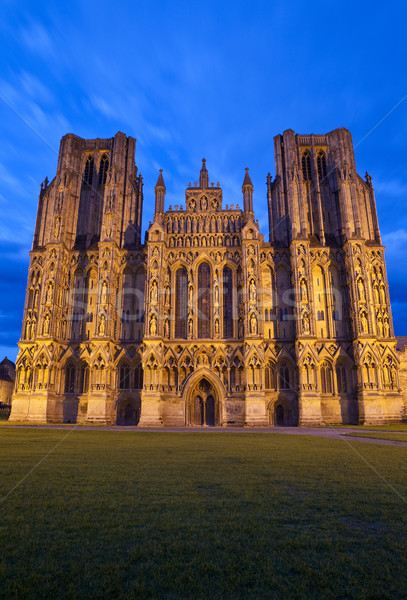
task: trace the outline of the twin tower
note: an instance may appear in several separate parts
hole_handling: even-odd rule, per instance
[[[143,244],[141,234],[143,181],[135,163],[136,140],[121,133],[110,139],[85,140],[70,134],[62,138],[56,176],[42,183],[29,270],[11,421],[74,422],[148,426],[222,426],[313,425],[351,423],[371,424],[403,420],[407,408],[400,384],[400,360],[393,331],[388,285],[371,178],[357,175],[350,132],[342,128],[323,135],[299,135],[289,130],[275,137],[276,176],[267,175],[269,241],[264,241],[253,211],[253,186],[246,168],[241,198],[228,198],[225,205],[219,183],[211,183],[204,159],[198,181],[188,186],[178,205],[165,207],[165,182],[161,170],[155,189],[155,214]]]

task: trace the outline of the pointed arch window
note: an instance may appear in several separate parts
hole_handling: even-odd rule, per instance
[[[287,364],[286,363],[282,363],[279,369],[279,389],[289,389],[290,387],[290,372]]]
[[[326,182],[327,172],[326,156],[324,152],[320,151],[317,156],[317,163],[318,177],[320,181],[322,181]]]
[[[82,364],[80,368],[79,377],[79,393],[87,393],[89,388],[89,369],[87,365],[86,364]]]
[[[75,390],[75,367],[73,364],[69,363],[65,368],[65,393],[73,393]]]
[[[128,364],[122,364],[119,369],[119,389],[130,389],[130,368]]]
[[[345,366],[339,364],[336,368],[337,387],[338,393],[346,393],[347,391],[347,381],[346,370]]]
[[[205,262],[200,264],[198,271],[198,338],[210,338],[211,334],[211,270],[209,265]]]
[[[233,338],[233,279],[232,270],[228,267],[223,268],[223,332],[224,338]]]
[[[84,183],[92,186],[94,167],[94,161],[93,156],[89,155],[86,161],[84,173]]]
[[[141,363],[138,363],[135,369],[134,374],[134,388],[137,389],[142,389],[143,385],[143,372]]]
[[[303,177],[304,181],[311,181],[311,159],[310,154],[308,150],[307,150],[303,153],[302,158],[302,169]]]
[[[185,267],[182,267],[176,270],[176,282],[175,289],[176,287],[175,318],[175,338],[187,339],[187,328],[188,306],[187,296],[188,292],[188,276]]]
[[[321,389],[322,393],[332,393],[332,370],[331,366],[327,363],[326,362],[322,364],[321,369]]]
[[[101,158],[99,172],[99,185],[104,185],[106,182],[107,174],[109,165],[109,161],[107,155],[103,154]]]

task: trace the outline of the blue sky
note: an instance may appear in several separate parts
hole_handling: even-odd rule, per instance
[[[263,233],[268,237],[265,181],[268,170],[274,175],[273,137],[288,128],[300,133],[324,133],[343,125],[351,131],[356,149],[356,164],[362,177],[367,169],[373,177],[382,236],[385,245],[396,335],[407,335],[407,271],[405,266],[407,241],[407,95],[405,26],[407,6],[404,2],[248,2],[144,1],[110,2],[89,0],[60,3],[3,0],[0,24],[0,111],[1,133],[0,156],[0,251],[2,271],[0,282],[0,354],[15,359],[21,329],[29,251],[33,234],[40,181],[55,174],[60,137],[69,131],[86,138],[113,136],[119,130],[137,139],[136,161],[144,177],[144,228],[152,218],[154,189],[159,167],[164,169],[168,204],[182,204],[187,183],[197,178],[202,157],[206,157],[210,180],[219,181],[224,191],[224,203],[240,203],[244,168],[248,165],[254,186],[254,207]]]

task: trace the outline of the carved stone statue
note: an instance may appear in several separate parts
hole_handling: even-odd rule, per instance
[[[252,279],[249,286],[250,296],[250,300],[251,302],[255,302],[257,293],[256,290],[256,285],[253,279]]]
[[[43,330],[43,335],[47,335],[49,334],[50,326],[50,318],[48,314],[47,314],[44,319]]]
[[[304,279],[302,279],[300,284],[301,290],[301,299],[303,302],[307,302],[308,298],[307,290],[307,286],[306,283]]]
[[[52,283],[49,283],[47,289],[46,299],[46,303],[49,304],[52,302],[52,296],[53,288]]]
[[[358,285],[359,299],[361,300],[365,300],[365,290],[363,282],[361,279],[359,279],[357,285]]]
[[[219,302],[219,289],[218,285],[215,285],[214,291],[215,293],[215,304],[218,304]]]
[[[386,317],[384,320],[384,329],[385,337],[390,337],[390,330],[389,321]]]
[[[164,323],[164,335],[167,339],[169,336],[169,319],[167,318]]]
[[[239,338],[243,338],[244,334],[244,327],[243,320],[241,319],[239,319],[238,326],[238,336]]]
[[[99,321],[99,335],[101,336],[105,335],[106,329],[106,318],[104,314],[101,314]]]
[[[254,313],[252,313],[250,320],[250,329],[252,334],[257,334],[257,321],[256,317]]]
[[[158,291],[157,282],[154,280],[152,284],[150,296],[150,300],[151,304],[157,304],[158,300]]]
[[[55,218],[54,229],[54,237],[57,239],[59,239],[61,223],[61,218],[60,216],[56,216]]]
[[[103,281],[102,285],[101,294],[101,302],[102,304],[106,304],[107,302],[107,285],[106,281]]]
[[[165,304],[167,307],[170,303],[170,290],[169,286],[166,286],[165,291]]]
[[[368,323],[367,318],[365,313],[363,312],[361,316],[361,319],[362,329],[364,333],[368,333]]]
[[[150,319],[150,325],[149,329],[150,335],[156,335],[157,331],[157,321],[155,315],[153,314]]]
[[[310,328],[310,324],[309,317],[307,313],[306,312],[303,316],[303,328],[305,333],[309,333]]]

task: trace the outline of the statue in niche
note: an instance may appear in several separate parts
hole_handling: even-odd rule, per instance
[[[193,333],[193,322],[191,318],[188,321],[188,333],[189,337],[192,337]]]
[[[61,223],[61,218],[60,216],[56,216],[55,218],[54,229],[54,237],[59,240]]]
[[[164,323],[164,335],[167,339],[168,338],[170,334],[169,329],[169,319],[167,318]]]
[[[359,298],[361,301],[365,300],[365,290],[364,285],[362,279],[359,279],[357,284],[358,286]]]
[[[386,300],[385,289],[382,285],[380,288],[380,292],[381,304],[386,304]]]
[[[153,314],[150,319],[150,325],[149,329],[150,335],[156,335],[157,329],[157,320],[154,314]]]
[[[169,286],[166,286],[165,291],[165,304],[166,306],[169,305],[170,301],[170,290]]]
[[[152,304],[157,304],[158,300],[158,289],[157,282],[154,280],[151,287],[150,298],[151,305]]]
[[[365,313],[363,312],[361,316],[361,319],[362,329],[364,333],[368,333],[368,323],[367,318]]]
[[[384,330],[383,327],[383,323],[381,317],[379,317],[377,321],[378,327],[378,332],[380,337],[383,337]]]
[[[308,298],[307,290],[307,286],[305,281],[306,280],[302,279],[300,284],[301,292],[301,299],[303,302],[307,302]]]
[[[194,305],[193,304],[193,287],[191,284],[189,287],[188,293],[189,291],[188,297],[188,301],[190,306]]]
[[[49,334],[50,326],[50,318],[48,314],[46,315],[45,315],[43,327],[43,335],[47,335]]]
[[[388,318],[385,318],[384,321],[384,329],[385,337],[390,337],[390,329],[389,322]]]
[[[102,283],[101,296],[101,302],[102,304],[106,304],[107,302],[107,285],[106,281],[103,281]]]
[[[379,291],[377,285],[375,285],[374,288],[374,292],[375,302],[376,304],[380,304]]]
[[[219,335],[219,321],[217,318],[215,321],[215,334],[218,335]]]
[[[100,315],[99,324],[99,335],[101,336],[105,335],[106,329],[106,318],[104,314],[103,313]]]
[[[250,320],[250,326],[251,334],[257,334],[257,321],[256,317],[254,313],[252,313]]]
[[[201,201],[201,209],[206,211],[208,206],[206,197],[204,196]]]
[[[303,316],[303,329],[305,333],[309,333],[310,327],[310,323],[308,313],[305,313]]]
[[[252,279],[250,283],[249,289],[250,293],[250,301],[252,302],[256,302],[256,294],[257,296],[256,287],[254,280]]]
[[[218,304],[219,302],[219,289],[218,285],[215,285],[214,291],[215,293],[215,304]]]
[[[238,336],[239,338],[243,338],[244,334],[244,329],[243,320],[241,319],[239,319],[238,326]]]
[[[46,299],[46,303],[49,304],[52,302],[52,296],[53,288],[52,283],[49,283],[47,289]]]

